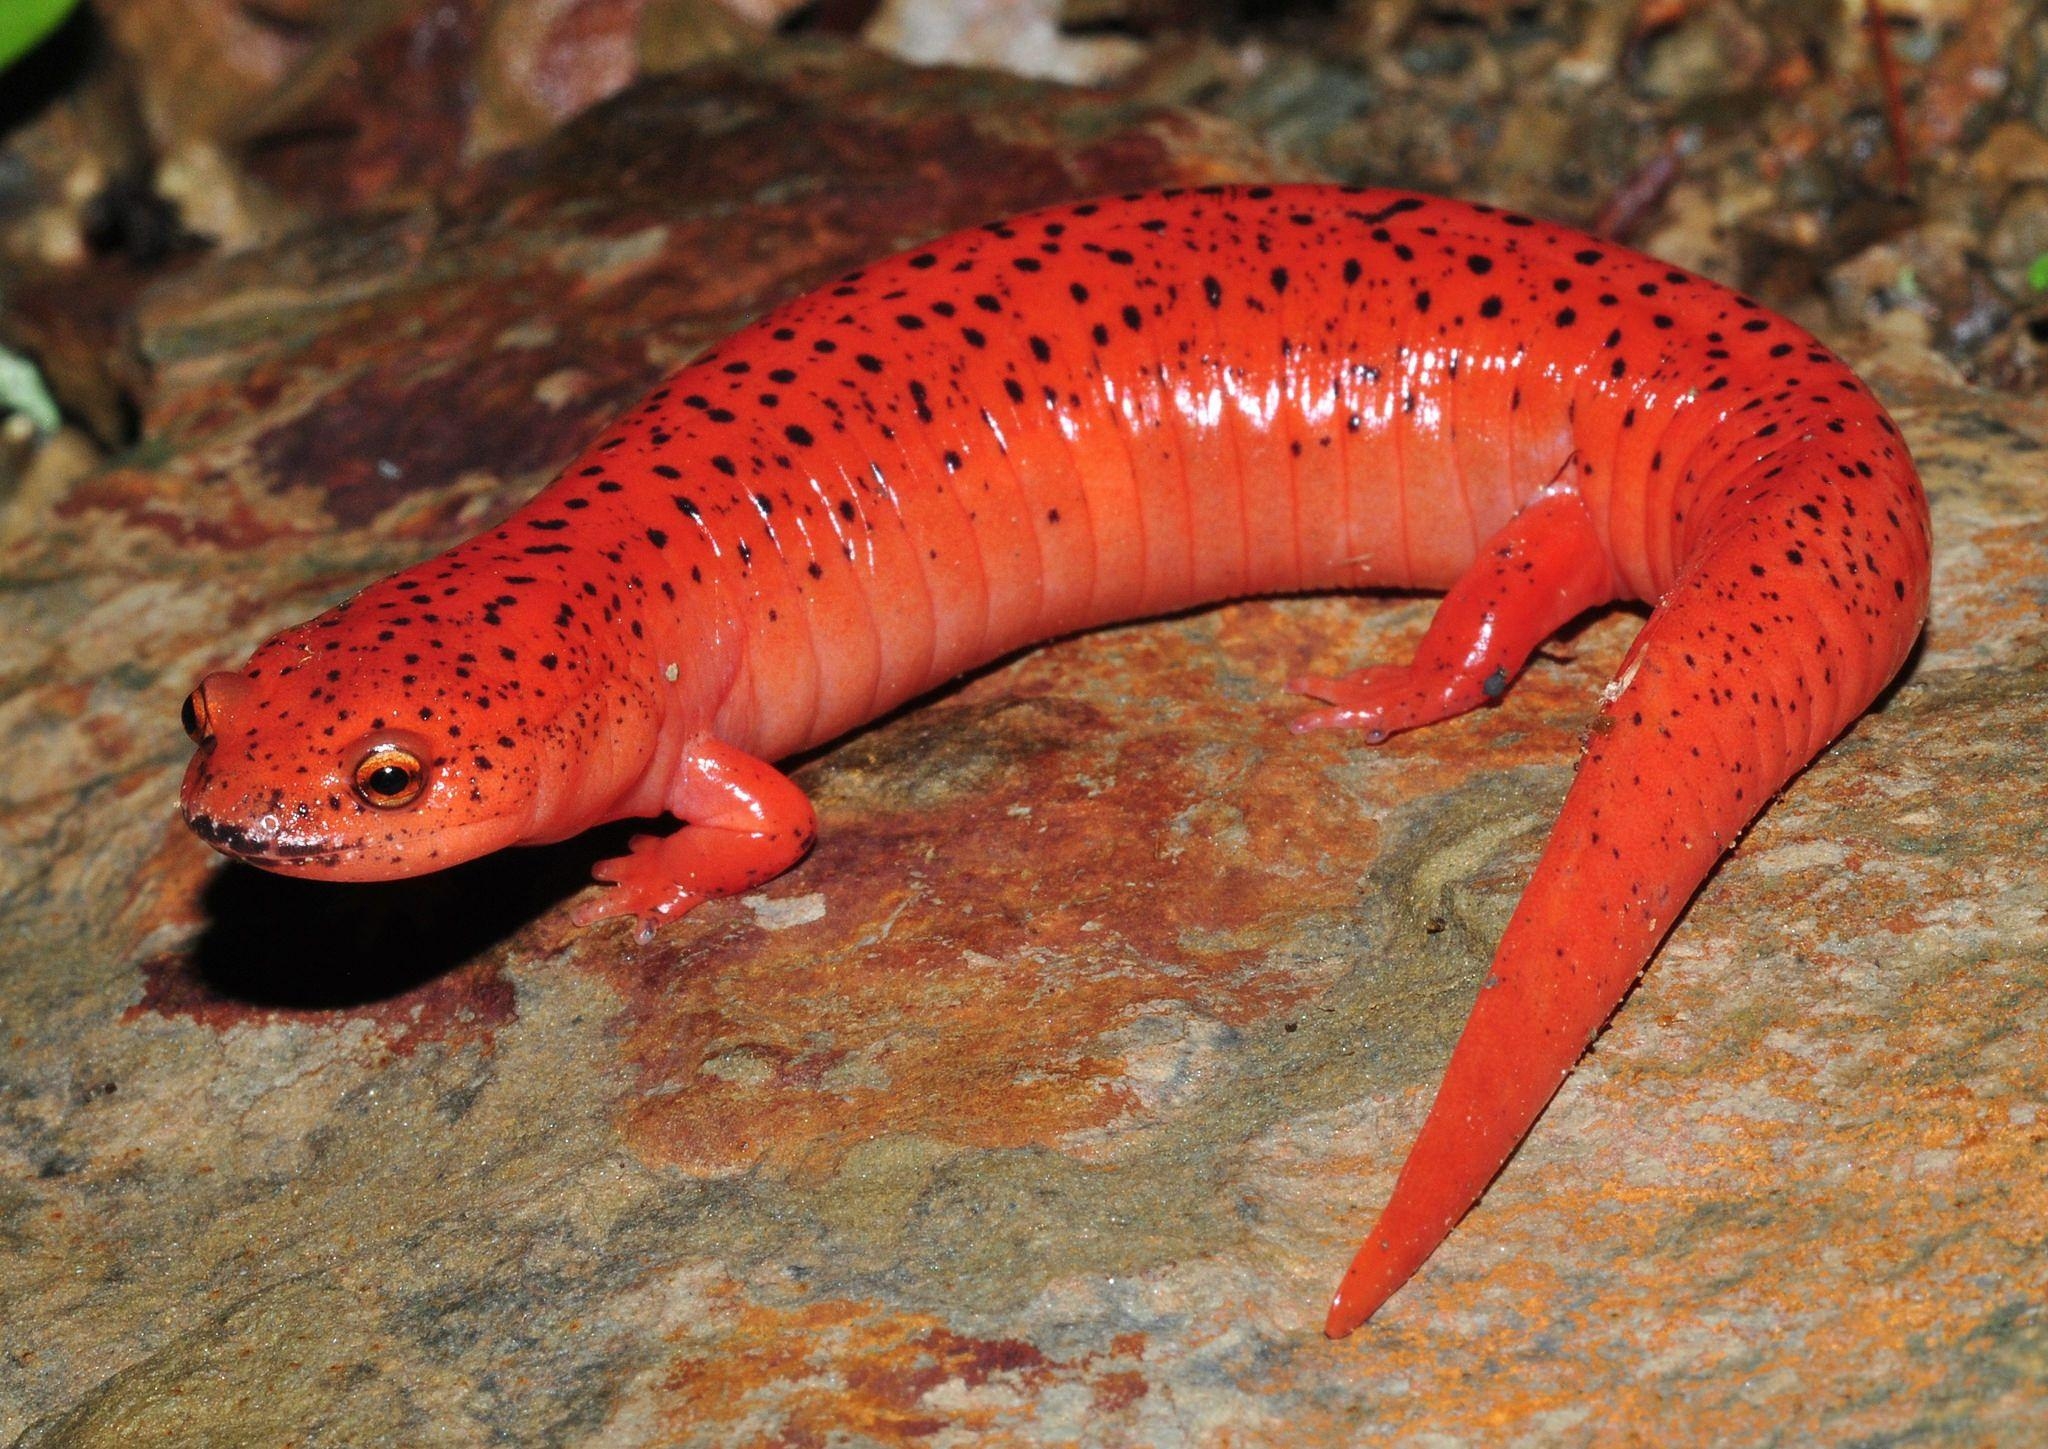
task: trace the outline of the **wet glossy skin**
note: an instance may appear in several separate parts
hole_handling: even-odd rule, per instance
[[[1863,709],[1904,660],[1926,611],[1926,501],[1897,431],[1859,380],[1804,332],[1732,293],[1648,259],[1525,217],[1394,193],[1294,187],[1201,189],[1062,207],[963,233],[867,268],[779,310],[675,374],[504,525],[265,645],[243,670],[207,677],[191,707],[200,748],[185,782],[186,817],[218,848],[276,870],[353,879],[399,876],[624,816],[675,813],[686,825],[597,870],[613,887],[583,913],[662,919],[773,876],[809,848],[815,825],[801,793],[766,762],[827,739],[973,665],[1063,631],[1242,594],[1340,586],[1417,585],[1450,590],[1414,662],[1291,684],[1325,703],[1301,722],[1383,736],[1498,700],[1541,640],[1583,609],[1624,597],[1657,604],[1595,724],[1574,785],[1392,1198],[1333,1303],[1328,1330],[1347,1333],[1407,1278],[1484,1190],[1722,851],[1781,785]]]
[[[337,609],[267,641],[241,670],[208,675],[185,705],[185,724],[203,741],[186,774],[183,810],[202,839],[239,858],[285,873],[332,879],[385,879],[451,864],[515,843],[559,838],[583,828],[590,801],[661,806],[635,798],[659,732],[655,691],[616,676],[604,666],[598,636],[524,654],[510,641],[531,610],[568,605],[568,590],[545,601],[535,579],[485,563],[474,544],[366,590]],[[587,744],[600,721],[622,748],[592,751]],[[377,778],[380,768],[410,775],[402,787],[396,777]]]

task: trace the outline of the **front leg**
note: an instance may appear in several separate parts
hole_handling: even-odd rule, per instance
[[[630,840],[628,855],[599,862],[592,874],[611,888],[576,911],[578,925],[614,915],[631,915],[640,919],[639,940],[649,940],[657,924],[680,917],[708,899],[737,894],[776,876],[799,861],[816,837],[815,815],[808,799],[794,783],[767,763],[706,737],[685,753],[667,803],[671,812],[686,823],[667,836],[639,835]]]

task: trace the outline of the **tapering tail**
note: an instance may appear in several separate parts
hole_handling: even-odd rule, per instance
[[[1867,706],[1907,657],[1926,611],[1928,543],[1924,499],[1901,446],[1894,469],[1844,475],[1829,455],[1755,474],[1755,486],[1730,488],[1714,521],[1694,534],[1690,559],[1646,626],[1606,695],[1558,823],[1500,944],[1424,1125],[1385,1208],[1333,1297],[1325,1332],[1339,1338],[1363,1323],[1432,1253],[1500,1171],[1714,865],[1779,788]]]

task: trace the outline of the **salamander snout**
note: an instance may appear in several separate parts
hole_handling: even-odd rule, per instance
[[[532,721],[519,713],[526,704],[503,680],[464,664],[430,679],[409,660],[413,650],[315,650],[295,633],[265,644],[242,670],[206,674],[179,707],[181,724],[196,746],[181,787],[181,814],[194,833],[219,852],[267,870],[339,880],[389,879],[435,869],[511,844],[525,833],[532,814],[531,765],[518,746]]]
[[[181,790],[181,813],[196,835],[222,853],[271,870],[314,871],[340,878],[401,872],[417,849],[405,838],[416,825],[414,808],[435,782],[436,745],[426,735],[382,720],[363,731],[336,710],[324,717],[299,703],[296,682],[283,687],[266,671],[211,672],[185,697],[179,720],[196,747]]]

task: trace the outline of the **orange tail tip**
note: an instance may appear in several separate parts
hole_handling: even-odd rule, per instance
[[[1392,1242],[1374,1234],[1359,1249],[1332,1298],[1323,1331],[1331,1339],[1343,1339],[1369,1319],[1380,1307],[1413,1276],[1432,1248],[1404,1245],[1405,1250],[1397,1250]]]
[[[1444,1084],[1389,1198],[1333,1296],[1324,1331],[1331,1338],[1343,1338],[1364,1323],[1424,1265],[1478,1200],[1524,1137],[1564,1074],[1550,1053],[1491,1103],[1478,1100],[1488,1084],[1500,1081],[1498,1051],[1489,1063],[1476,1063],[1489,1047],[1502,1046],[1495,1023],[1501,1014],[1487,1011],[1483,997],[1476,1032],[1469,1026],[1463,1062],[1455,1057]]]

